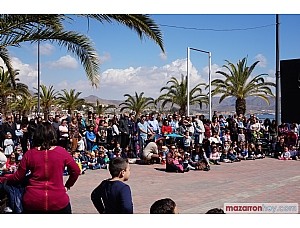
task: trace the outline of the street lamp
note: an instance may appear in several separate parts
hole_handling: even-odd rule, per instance
[[[40,41],[38,38],[37,49],[37,61],[38,77],[38,83],[37,81],[38,87],[38,117],[40,114]]]
[[[189,47],[187,49],[187,116],[189,116],[190,112],[190,107],[189,109],[190,103],[189,86],[189,81],[190,57],[190,50],[192,50],[208,54],[209,62],[209,73],[208,77],[209,85],[209,118],[211,121],[212,115],[212,106],[211,89],[211,52],[206,51]]]

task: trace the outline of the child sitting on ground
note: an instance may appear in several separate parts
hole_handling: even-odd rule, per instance
[[[210,155],[210,159],[209,159],[213,164],[220,165],[219,160],[220,162],[220,154],[217,146],[213,146],[212,149],[212,151]]]
[[[230,149],[223,148],[222,151],[220,158],[220,162],[228,163],[232,163],[234,161],[231,161],[228,157],[228,150]]]
[[[23,152],[21,147],[16,147],[16,155],[17,163],[18,165],[21,160],[22,160],[23,156]]]
[[[231,147],[230,147],[227,154],[227,158],[231,161],[234,162],[240,162],[241,160],[236,156],[233,148]]]
[[[299,160],[299,152],[296,147],[297,146],[291,145],[289,150],[291,155],[291,158],[295,160]]]
[[[100,168],[103,169],[107,169],[107,165],[109,161],[109,158],[108,160],[105,158],[108,158],[107,153],[106,155],[104,151],[99,151],[99,156],[98,161],[100,165]]]
[[[255,160],[256,158],[255,151],[256,153],[256,147],[254,143],[252,142],[253,143],[249,143],[248,146],[248,155],[247,159],[250,160]]]
[[[73,153],[72,151],[72,156],[75,161],[79,167],[81,171],[81,174],[85,174],[85,172],[86,168],[83,168],[80,158],[80,152],[78,151],[74,151]]]
[[[188,172],[190,170],[195,170],[195,167],[191,164],[195,164],[192,160],[190,156],[190,153],[186,152],[184,154],[183,167],[185,172]]]
[[[179,159],[177,154],[178,153],[174,151],[174,148],[173,150],[171,145],[170,150],[167,154],[166,161],[166,172],[169,172],[184,173],[182,164],[179,163]]]
[[[100,162],[99,164],[99,160],[96,156],[96,151],[94,151],[90,153],[91,156],[88,163],[89,169],[95,170],[96,169],[100,169],[101,167]]]
[[[7,159],[6,165],[6,169],[3,171],[6,173],[11,173],[9,174],[15,173],[18,167],[17,168],[17,163],[16,154],[13,152]]]
[[[175,153],[174,156],[173,164],[176,165],[181,172],[184,172],[183,163],[182,165],[183,161],[182,158],[179,153]]]
[[[257,144],[256,148],[255,155],[257,159],[261,159],[265,158],[265,153],[263,152],[262,145],[261,144]]]
[[[84,153],[80,152],[81,153],[80,158],[79,156],[81,162],[82,168],[88,169],[89,167],[88,168],[88,163],[90,159],[90,155],[88,151],[87,151],[82,152]]]
[[[240,150],[238,156],[240,159],[245,160],[247,159],[248,155],[248,151],[247,144],[245,142],[241,142],[243,143],[240,143]]]
[[[279,158],[279,160],[292,160],[290,151],[289,150],[287,146],[284,146],[284,150],[282,154]]]

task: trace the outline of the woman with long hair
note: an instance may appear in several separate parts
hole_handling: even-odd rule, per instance
[[[56,133],[49,122],[44,122],[37,126],[33,136],[33,147],[25,153],[18,167],[17,171],[13,174],[0,177],[0,182],[7,180],[7,184],[21,183],[27,181],[22,203],[24,209],[23,213],[53,213],[57,214],[62,213],[72,213],[71,209],[70,200],[67,191],[74,185],[80,174],[80,169],[69,153],[63,148],[59,146],[55,146],[57,142],[56,137]],[[63,172],[66,166],[68,170],[69,177],[64,185],[63,181]]]

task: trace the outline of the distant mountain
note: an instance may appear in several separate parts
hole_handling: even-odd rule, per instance
[[[109,105],[114,105],[118,106],[119,104],[123,102],[124,101],[118,100],[109,100],[100,98],[94,95],[90,95],[88,96],[83,98],[86,102],[91,103],[92,103],[96,104],[97,100],[102,104],[108,105],[111,104]]]
[[[260,98],[256,97],[250,97],[246,99],[246,109],[247,107],[246,113],[254,113],[271,112],[275,112],[275,98],[269,98],[270,104],[268,106],[267,102]],[[212,100],[212,111],[217,110],[215,111],[222,112],[235,112],[235,104],[236,98],[230,97],[232,98],[227,98],[220,103],[219,102],[219,98],[217,97],[213,97]],[[208,108],[204,105],[201,111],[208,111]],[[198,109],[198,113],[199,112],[199,108],[195,106],[192,106],[191,110]]]
[[[250,97],[246,99],[247,110],[246,113],[254,113],[271,112],[275,112],[275,98],[270,98],[270,105],[267,104],[263,99],[256,97]],[[217,97],[213,97],[212,100],[212,111],[217,110],[215,111],[222,112],[235,112],[235,98],[228,98],[222,101],[222,103],[219,103],[219,98]],[[100,98],[94,95],[90,95],[90,96],[82,98],[88,102],[91,103],[96,103],[97,99],[102,104],[106,104],[106,105],[110,104],[118,106],[121,103],[125,101],[123,100],[109,100]],[[203,112],[208,112],[208,108],[204,105],[200,111],[199,106],[191,106],[190,108],[191,112],[196,112],[194,113]]]

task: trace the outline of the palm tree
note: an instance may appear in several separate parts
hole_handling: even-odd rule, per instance
[[[116,106],[111,104],[105,105],[101,104],[99,100],[97,98],[96,103],[96,105],[92,105],[93,108],[95,113],[99,114],[97,115],[102,115],[106,113],[109,109],[116,109]]]
[[[27,96],[21,96],[17,97],[17,98],[10,106],[12,110],[14,110],[18,111],[19,115],[22,116],[26,116],[33,111],[34,108],[37,104],[37,99],[32,97],[33,96],[29,95]]]
[[[235,106],[237,115],[246,113],[246,98],[252,96],[259,97],[263,99],[269,104],[269,96],[275,97],[274,96],[271,90],[271,87],[275,87],[275,84],[271,82],[265,82],[263,77],[269,74],[260,74],[252,77],[252,74],[255,67],[259,62],[259,61],[254,62],[249,68],[247,65],[247,60],[248,59],[244,58],[238,62],[236,66],[232,63],[227,60],[226,59],[227,65],[222,65],[230,72],[220,71],[215,72],[222,75],[226,78],[224,80],[220,79],[216,79],[212,81],[211,85],[216,87],[212,91],[212,96],[219,94],[223,94],[220,98],[219,103],[221,103],[225,98],[230,97],[235,97],[236,101]]]
[[[73,114],[72,112],[76,109],[77,109],[84,104],[85,104],[85,100],[83,98],[79,98],[79,97],[82,92],[76,92],[75,94],[75,89],[70,89],[69,93],[66,89],[63,89],[62,92],[64,93],[59,93],[57,99],[58,97],[58,104],[61,104],[64,109],[67,109],[69,114]]]
[[[181,75],[181,81],[178,81],[177,78],[173,77],[166,83],[166,85],[171,84],[170,86],[165,86],[161,88],[160,92],[166,90],[167,92],[161,95],[157,98],[156,103],[162,101],[161,105],[163,109],[168,103],[171,104],[171,108],[173,108],[174,104],[178,106],[179,106],[179,114],[182,115],[186,114],[187,110],[187,82],[186,77],[183,76],[185,75]],[[190,99],[190,105],[194,105],[198,104],[201,109],[203,104],[204,104],[208,105],[209,101],[208,100],[208,96],[204,94],[202,94],[202,89],[199,87],[207,85],[203,83],[199,83],[191,89],[189,93]]]
[[[138,117],[141,113],[142,115],[143,111],[150,107],[151,105],[155,105],[154,99],[150,97],[144,97],[144,92],[141,92],[138,96],[137,92],[135,92],[135,96],[132,96],[128,94],[126,94],[123,96],[128,98],[118,106],[122,106],[120,110],[120,112],[121,112],[126,109],[130,110],[135,112],[135,116]]]
[[[97,87],[99,80],[99,58],[90,39],[84,35],[73,31],[69,31],[64,28],[63,23],[66,19],[72,19],[71,17],[63,14],[43,14],[37,15],[19,14],[0,14],[0,56],[10,73],[13,85],[14,85],[13,68],[7,47],[13,46],[20,46],[21,43],[28,42],[34,42],[48,40],[52,42],[56,42],[59,46],[66,47],[68,51],[77,56],[84,67],[88,78],[93,86]],[[142,39],[144,35],[155,41],[164,52],[161,32],[156,24],[148,15],[138,14],[135,15],[125,14],[116,15],[112,14],[90,14],[88,15],[79,15],[87,18],[87,20],[92,19],[96,20],[102,23],[115,21],[128,27],[136,32],[141,39]]]
[[[22,83],[19,83],[19,78],[15,77],[19,74],[18,70],[13,71],[13,76],[10,75],[9,71],[4,71],[4,68],[0,66],[0,111],[5,114],[8,110],[9,101],[13,101],[14,100],[19,96],[26,96],[30,95],[28,88],[28,86]],[[13,77],[14,78],[15,86],[11,83],[11,77]]]
[[[58,92],[56,91],[55,90],[52,85],[47,88],[45,85],[40,85],[41,90],[40,93],[40,105],[44,113],[44,119],[47,119],[47,117],[50,112],[50,110],[51,106],[56,105],[58,102],[57,98]],[[38,97],[38,93],[37,91],[34,95],[35,99],[36,98]],[[36,87],[35,89],[37,90]]]

